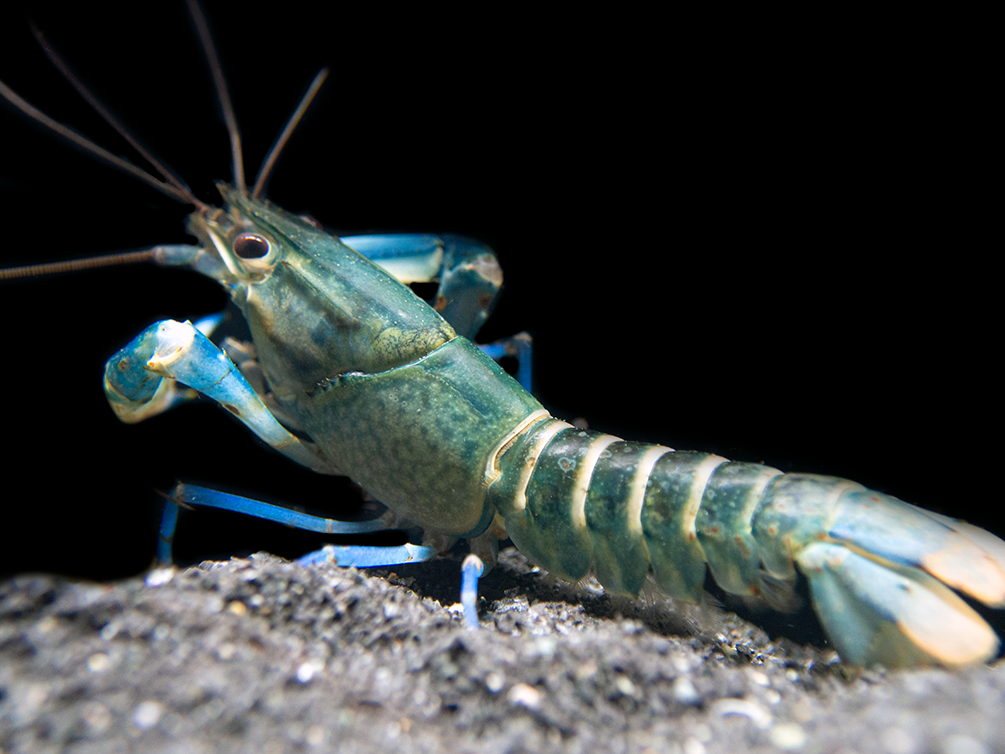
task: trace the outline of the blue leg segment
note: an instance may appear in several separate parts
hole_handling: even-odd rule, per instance
[[[386,519],[382,517],[374,520],[361,522],[347,522],[315,516],[278,506],[202,487],[180,483],[174,489],[171,496],[174,501],[183,505],[209,507],[227,510],[279,523],[302,530],[333,534],[355,534],[385,531],[388,527]]]
[[[473,341],[484,323],[492,313],[502,285],[503,278],[501,268],[495,255],[491,248],[475,240],[455,235],[443,235],[445,246],[440,286],[432,305],[454,328],[459,334]]]
[[[179,505],[209,507],[241,513],[305,530],[333,534],[355,534],[387,531],[388,523],[385,517],[363,522],[347,522],[315,516],[238,496],[193,485],[178,484],[166,502],[162,518],[158,548],[158,561],[162,564],[172,563],[171,550],[177,523]],[[429,560],[437,555],[435,548],[407,544],[397,547],[349,546],[328,546],[300,558],[297,563],[303,565],[325,562],[333,562],[340,566],[371,567],[398,565]]]
[[[171,499],[166,499],[162,516],[157,549],[157,561],[159,565],[170,565],[173,561],[172,553],[174,536],[176,531],[179,510],[179,506]]]
[[[405,284],[416,282],[428,282],[440,277],[443,261],[443,241],[439,236],[431,234],[378,234],[343,236],[339,237],[344,243],[372,261],[378,264]]]
[[[478,581],[484,572],[484,567],[480,558],[472,553],[466,556],[462,564],[461,602],[466,626],[472,630],[476,630],[480,627],[477,610],[478,590]]]
[[[158,561],[162,566],[172,563],[172,546],[177,524],[179,507],[209,507],[236,512],[310,531],[338,534],[372,533],[387,530],[387,522],[385,518],[362,522],[346,522],[311,515],[255,500],[198,486],[179,483],[166,501],[161,524],[158,548]],[[332,563],[339,566],[360,568],[393,566],[430,560],[438,555],[435,548],[406,544],[399,546],[388,547],[368,546],[327,546],[303,556],[294,562],[305,567],[323,563]],[[474,631],[479,628],[477,607],[479,578],[484,574],[484,566],[478,555],[468,554],[462,564],[461,603],[466,626]]]
[[[307,554],[296,561],[297,565],[308,566],[323,563],[330,563],[343,567],[354,567],[361,568],[394,566],[426,561],[438,556],[434,548],[407,544],[396,547],[357,546],[338,546],[328,545],[317,551]]]
[[[532,338],[526,333],[520,333],[514,336],[496,341],[494,343],[477,346],[488,356],[498,362],[502,359],[508,357],[515,359],[518,365],[517,372],[513,375],[524,389],[533,394],[532,385]]]
[[[429,304],[446,319],[459,335],[472,340],[492,312],[502,284],[502,272],[492,248],[473,239],[451,234],[382,234],[376,235],[342,236],[342,241],[382,267],[404,283],[439,281],[439,289]]]
[[[458,235],[408,234],[373,234],[341,237],[342,241],[384,268],[403,283],[441,281],[434,299],[429,302],[451,325],[458,334],[472,340],[492,312],[502,284],[502,271],[491,248],[475,240]],[[525,390],[532,393],[532,348],[530,335],[521,334],[478,347],[497,362],[507,356],[518,361],[518,371],[514,376]]]

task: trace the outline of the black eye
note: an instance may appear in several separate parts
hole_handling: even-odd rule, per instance
[[[233,251],[239,258],[246,259],[259,259],[266,256],[269,251],[269,243],[267,239],[260,235],[252,233],[244,233],[234,239],[232,247]]]

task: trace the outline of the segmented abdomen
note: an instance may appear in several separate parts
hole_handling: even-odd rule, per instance
[[[671,596],[696,603],[701,597],[707,562],[716,581],[727,592],[758,595],[771,585],[775,601],[784,600],[785,583],[795,580],[793,560],[797,550],[826,531],[831,511],[842,494],[866,489],[848,480],[804,474],[787,474],[760,464],[733,462],[719,456],[628,441],[547,419],[529,428],[503,454],[497,466],[501,474],[489,488],[490,499],[506,520],[507,531],[518,548],[548,571],[575,582],[592,570],[608,591],[637,596],[651,568],[658,586]],[[774,578],[765,583],[764,573]]]

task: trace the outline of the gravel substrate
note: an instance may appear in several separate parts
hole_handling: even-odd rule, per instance
[[[457,592],[456,562],[443,561],[377,574],[326,566],[309,570],[266,555],[182,570],[168,569],[113,584],[82,583],[45,575],[23,575],[0,585],[0,750],[7,752],[389,752],[667,752],[674,754],[771,751],[984,754],[1005,751],[1005,663],[963,671],[859,672],[842,665],[827,648],[802,647],[713,607],[676,614],[664,606],[612,599],[588,584],[573,587],[556,583],[509,551],[483,585],[482,631],[468,631],[448,596]]]

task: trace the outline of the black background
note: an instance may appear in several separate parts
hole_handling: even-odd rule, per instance
[[[964,61],[937,46],[883,30],[834,43],[805,28],[801,37],[725,35],[716,24],[653,30],[653,19],[596,17],[510,18],[362,17],[344,8],[319,16],[314,5],[207,3],[241,127],[251,176],[318,67],[331,65],[330,83],[280,162],[268,192],[275,202],[343,231],[459,231],[493,245],[506,271],[505,293],[483,341],[527,329],[535,336],[537,393],[552,412],[622,436],[843,477],[1003,532],[998,476],[1001,415],[994,352],[1000,350],[998,294],[979,229],[989,203],[975,186],[988,142],[980,130],[982,101],[963,86]],[[133,427],[115,420],[100,391],[103,362],[146,325],[162,318],[192,318],[222,308],[226,300],[215,284],[194,274],[149,266],[0,284],[3,329],[0,401],[4,407],[2,571],[47,570],[105,578],[136,573],[151,563],[161,491],[179,479],[244,490],[262,498],[338,511],[357,497],[351,486],[305,472],[274,454],[213,404],[191,406]],[[30,15],[87,83],[207,201],[215,201],[214,180],[230,180],[229,149],[201,55],[182,5],[69,8],[59,3],[34,3],[0,23],[0,77],[35,105],[117,152],[131,154],[49,65],[31,37],[25,18]],[[0,111],[0,213],[3,266],[88,256],[187,240],[182,224],[187,208],[53,140],[12,112]],[[294,555],[314,542],[282,543],[279,528],[208,511],[185,517],[178,547],[183,560],[263,549]]]

